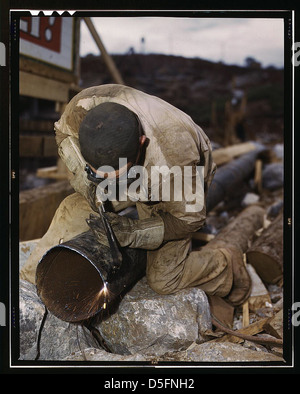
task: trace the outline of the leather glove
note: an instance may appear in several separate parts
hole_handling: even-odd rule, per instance
[[[86,219],[86,221],[91,230],[98,241],[101,244],[109,247],[109,242],[101,219],[99,215],[98,216],[91,214],[90,215],[89,219]]]
[[[140,248],[142,249],[153,250],[157,248],[162,244],[164,235],[164,223],[160,216],[151,217],[147,219],[139,220],[132,219],[128,217],[119,215],[111,212],[106,212],[105,215],[111,226],[115,236],[122,247]],[[90,214],[90,219],[86,221],[90,227],[97,235],[98,239],[102,239],[105,235],[105,231],[102,225],[101,218]]]
[[[98,213],[99,212],[95,202],[96,198],[96,191],[97,185],[96,185],[91,182],[90,182],[88,187],[87,190],[86,197],[90,206],[94,211]]]

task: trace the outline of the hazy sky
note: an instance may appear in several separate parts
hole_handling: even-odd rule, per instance
[[[125,54],[132,46],[136,53],[156,53],[178,55],[188,57],[197,57],[214,61],[222,61],[228,64],[244,65],[245,58],[250,56],[261,62],[263,66],[274,65],[279,68],[283,66],[283,41],[284,32],[283,19],[277,18],[270,19],[252,18],[198,18],[166,17],[98,17],[92,19],[99,34],[108,52],[112,54]],[[93,40],[84,22],[81,23],[81,39],[80,53],[83,57],[89,53],[99,54],[99,50]],[[144,37],[144,43],[141,42]]]

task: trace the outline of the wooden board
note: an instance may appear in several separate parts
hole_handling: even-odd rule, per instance
[[[42,157],[57,157],[58,155],[57,146],[54,135],[53,136],[31,135],[21,135],[19,141],[19,157],[33,157],[37,158]]]
[[[22,241],[40,238],[45,234],[51,222],[56,210],[63,199],[74,191],[68,181],[60,181],[49,185],[27,190],[21,192],[19,198],[19,239]]]
[[[64,83],[60,81],[51,80],[51,79],[29,73],[20,70],[20,89],[19,93],[20,95],[44,99],[61,102],[69,102],[69,90],[70,86],[68,83]]]
[[[262,280],[267,283],[277,284],[281,284],[283,273],[283,213],[281,212],[277,217],[262,233],[255,241],[246,254],[248,263],[252,265]]]
[[[240,156],[251,151],[256,149],[255,145],[254,144],[250,142],[245,142],[247,143],[236,144],[223,148],[215,149],[212,153],[213,158],[215,163],[219,166],[229,162],[230,161],[236,157]]]

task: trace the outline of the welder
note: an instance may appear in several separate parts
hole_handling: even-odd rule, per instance
[[[69,102],[59,121],[55,123],[56,139],[59,155],[69,170],[71,177],[70,182],[76,192],[64,199],[57,210],[49,228],[27,261],[21,272],[21,278],[35,282],[35,271],[39,260],[48,249],[77,235],[91,228],[105,238],[97,206],[99,186],[103,181],[108,185],[118,185],[118,189],[125,190],[120,186],[123,180],[132,180],[131,172],[138,166],[144,168],[149,176],[145,185],[132,197],[129,182],[123,195],[109,201],[106,210],[106,217],[120,246],[147,249],[147,267],[146,274],[148,283],[153,290],[160,294],[171,294],[185,288],[200,287],[208,294],[221,297],[233,305],[241,305],[249,296],[251,281],[243,263],[241,250],[225,244],[210,243],[198,250],[191,250],[191,236],[205,224],[206,216],[205,198],[216,169],[212,156],[211,144],[203,130],[185,113],[159,98],[126,86],[114,84],[108,84],[84,89]],[[192,179],[196,179],[198,169],[202,169],[203,188],[201,209],[192,209],[187,197],[189,193],[181,193],[182,198],[174,198],[175,193],[170,193],[170,199],[153,199],[153,192],[161,189],[161,177],[154,181],[152,170],[159,167],[182,169],[182,175],[187,167],[192,169]],[[120,213],[131,206],[135,206],[138,215],[134,219]],[[190,184],[190,195],[194,191],[195,183]]]

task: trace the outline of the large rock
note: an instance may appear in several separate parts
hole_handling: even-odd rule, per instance
[[[141,354],[129,355],[121,355],[117,354],[109,353],[102,349],[91,348],[87,348],[82,351],[79,351],[65,358],[64,361],[94,361],[117,362],[144,362],[148,360]]]
[[[283,187],[284,181],[284,170],[283,163],[281,162],[276,162],[274,163],[266,164],[263,170],[262,175],[262,183],[264,188],[271,190],[275,190],[280,188]]]
[[[152,364],[158,364],[161,362],[283,362],[283,358],[281,356],[270,353],[266,351],[258,350],[253,350],[243,346],[244,345],[228,342],[206,342],[201,344],[194,343],[185,350],[167,352],[159,356],[151,355],[137,353],[133,355],[123,355],[111,354],[99,349],[89,348],[71,355],[66,358],[67,361],[84,361],[135,362],[149,362]]]
[[[138,359],[142,360],[144,355],[151,354],[157,356],[161,355],[168,351],[179,351],[185,349],[196,341],[200,343],[203,339],[202,333],[211,328],[210,311],[207,297],[202,290],[194,288],[181,291],[174,295],[160,295],[151,290],[144,278],[124,297],[115,313],[97,326],[104,340],[114,354],[110,354],[102,351],[90,332],[80,325],[65,322],[57,318],[49,312],[41,332],[39,360],[63,360],[76,354],[75,359],[85,359],[86,349],[93,348],[94,358],[107,359],[132,360],[124,356],[137,354]],[[20,336],[21,340],[20,353],[20,360],[34,360],[37,354],[37,340],[45,310],[44,306],[37,295],[35,286],[21,279],[20,284]]]
[[[93,347],[95,348],[99,347],[92,336],[90,332],[80,325],[70,324],[59,319],[48,312],[43,328],[41,332],[39,360],[61,360],[72,354],[87,348]],[[35,360],[38,350],[37,346],[38,340],[38,336],[45,311],[45,308],[36,293],[35,285],[20,279],[20,360]]]
[[[203,333],[207,330],[211,328],[210,310],[206,294],[200,289],[194,288],[183,290],[175,294],[169,295],[160,295],[153,291],[148,285],[144,277],[122,300],[116,313],[111,316],[97,325],[97,327],[105,341],[113,352],[125,355],[138,353],[160,355],[168,351],[177,351],[188,348],[194,341],[201,342],[203,339]]]
[[[241,362],[245,361],[254,362],[273,362],[271,361],[283,362],[282,358],[273,354],[261,351],[252,350],[235,343],[225,342],[207,342],[200,344],[192,344],[186,351],[167,353],[160,358],[159,361],[170,361],[174,362],[178,361],[195,362]]]

